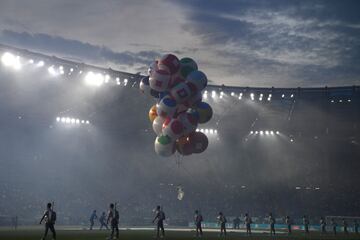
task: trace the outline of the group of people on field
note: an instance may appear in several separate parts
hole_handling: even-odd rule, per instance
[[[108,225],[110,224],[111,229],[109,239],[119,239],[119,214],[115,204],[111,203],[107,214],[104,211],[99,218],[98,217],[95,209],[90,216],[90,230],[92,230],[96,219],[98,219],[101,225],[100,230],[104,227],[108,230],[109,229]],[[49,229],[52,233],[53,240],[57,239],[56,238],[55,224],[56,220],[56,213],[53,209],[53,204],[49,203],[40,221],[40,225],[45,220],[45,231],[42,240],[46,239]],[[165,238],[164,220],[166,219],[164,211],[158,205],[155,210],[155,216],[151,222],[156,223],[156,238]],[[196,237],[203,237],[202,224],[204,220],[199,210],[195,210],[194,218],[194,222],[196,230]],[[219,212],[217,218],[218,223],[220,227],[220,236],[226,236],[226,226],[227,220],[225,216],[222,212]],[[244,217],[243,222],[246,228],[246,234],[251,236],[251,229],[252,219],[247,212]],[[269,223],[270,236],[276,234],[275,228],[276,220],[270,212],[267,218]],[[292,231],[292,221],[289,216],[285,216],[285,222],[289,235]],[[326,234],[326,229],[327,223],[322,216],[320,219],[320,230],[322,234]],[[309,233],[309,220],[307,216],[303,216],[303,222],[305,233]],[[237,216],[233,221],[233,225],[234,229],[239,229],[241,220]],[[342,219],[343,232],[348,234],[348,224],[346,219]],[[332,232],[336,235],[337,231],[337,224],[335,220],[331,219]],[[357,220],[354,220],[354,232],[358,234],[359,225]]]

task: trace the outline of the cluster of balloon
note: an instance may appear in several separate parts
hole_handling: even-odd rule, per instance
[[[203,72],[198,70],[197,62],[190,58],[183,58],[179,60],[174,54],[167,54],[160,59],[155,61],[149,66],[148,73],[149,76],[142,78],[140,85],[140,89],[142,93],[152,96],[157,99],[157,104],[151,107],[149,114],[149,118],[152,123],[153,129],[157,136],[155,142],[155,151],[158,155],[166,157],[173,155],[177,151],[182,155],[190,155],[194,153],[201,153],[206,150],[208,143],[208,139],[205,134],[196,131],[198,124],[207,123],[212,117],[213,112],[210,105],[202,101],[202,92],[207,85],[207,77]]]

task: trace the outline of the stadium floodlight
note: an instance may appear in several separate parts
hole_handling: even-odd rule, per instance
[[[78,119],[76,119],[76,124],[80,124],[80,120]]]
[[[85,78],[85,82],[87,85],[94,86],[101,86],[103,84],[104,80],[104,76],[100,73],[94,73],[91,71],[90,71],[86,74]]]
[[[346,100],[349,102],[351,102],[351,99]]]
[[[199,132],[201,130],[197,129],[196,128],[196,132]]]
[[[331,103],[334,103],[334,100],[332,98]]]
[[[69,124],[70,122],[71,124],[71,120],[68,116],[65,120],[65,123]]]
[[[285,94],[282,94],[282,98],[286,97],[285,96]]]
[[[86,119],[86,124],[90,124],[91,123],[87,120]]]
[[[273,135],[274,135],[274,131],[270,131],[270,134]]]
[[[70,68],[70,72],[73,72],[75,70],[72,68]]]
[[[210,134],[214,134],[214,130],[212,129],[209,130]]]
[[[254,100],[254,93],[250,93],[250,96],[251,100]]]
[[[265,132],[266,135],[269,135],[269,131],[267,129]]]
[[[296,190],[300,190],[301,188],[302,187],[297,187],[299,186],[295,187]]]
[[[216,128],[214,131],[214,134],[217,134],[218,132]]]
[[[199,129],[201,130],[199,131],[203,133],[204,131],[204,129]]]
[[[294,142],[294,141],[291,137],[290,142]]]
[[[315,187],[315,190],[320,190],[320,187]]]
[[[231,92],[231,96],[234,96],[236,94],[233,92]]]
[[[250,130],[250,134],[253,134],[255,132],[251,131]]]
[[[43,67],[45,65],[44,61],[40,60],[37,64],[36,66],[39,67]]]
[[[265,134],[264,133],[261,129],[260,134],[261,135]]]
[[[81,123],[84,124],[85,124],[85,120],[81,120]]]
[[[29,61],[30,64],[33,64],[34,62],[33,58],[32,60],[31,58]]]
[[[214,98],[216,97],[216,91],[213,90],[212,93],[211,97],[212,95],[212,98]]]
[[[292,95],[289,97],[293,98],[294,96],[294,94],[290,94]]]
[[[124,81],[124,85],[125,87],[128,83],[128,79],[125,78]]]
[[[210,131],[207,129],[205,129],[205,133],[208,133]]]
[[[82,74],[84,72],[81,70],[80,69],[79,74]]]
[[[258,133],[258,131],[255,131],[255,135],[259,134]]]
[[[2,55],[1,60],[2,64],[7,67],[10,67],[16,70],[20,70],[22,66],[21,67],[20,58],[19,56],[16,56],[8,52],[6,52]]]
[[[279,135],[280,134],[279,131],[276,131],[276,134]]]
[[[48,70],[48,71],[51,75],[56,76],[57,74],[56,70],[54,69],[54,65],[53,65],[49,67]]]
[[[224,92],[222,91],[221,90],[220,95],[224,95]]]
[[[71,120],[71,124],[75,124],[76,123],[76,119],[72,118]]]
[[[341,99],[338,101],[341,103],[344,101]]]
[[[61,118],[60,120],[60,117],[57,117],[56,120],[58,122],[60,122]]]
[[[110,79],[110,75],[108,74],[106,74],[105,77],[105,83],[108,83]]]
[[[242,95],[239,95],[238,99],[241,100],[242,99]]]
[[[206,99],[207,99],[207,94],[205,93],[203,93],[203,98]]]

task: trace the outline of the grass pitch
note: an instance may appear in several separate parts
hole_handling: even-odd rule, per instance
[[[350,234],[345,234],[339,233],[336,237],[330,234],[326,235],[319,235],[321,233],[313,232],[306,236],[303,232],[295,232],[290,236],[281,233],[274,237],[268,235],[268,233],[255,233],[250,237],[246,236],[244,232],[232,232],[230,229],[226,238],[228,240],[240,240],[244,239],[253,240],[281,239],[288,240],[296,239],[298,240],[302,239],[321,240],[329,239],[344,240],[348,239],[355,240],[360,240],[360,235]],[[61,229],[57,231],[57,240],[105,240],[109,236],[109,232],[105,230],[102,231],[98,230],[88,231],[90,230],[69,230]],[[4,229],[0,229],[0,240],[40,240],[44,230],[37,228],[35,229],[25,228],[14,231],[16,230]],[[156,239],[154,230],[134,230],[124,229],[120,231],[120,240],[139,240]],[[180,231],[172,230],[166,232],[165,240],[187,240],[200,239],[195,237],[195,231]],[[226,239],[223,237],[219,237],[218,232],[210,231],[205,231],[202,239]],[[51,239],[51,235],[50,231],[47,239]]]

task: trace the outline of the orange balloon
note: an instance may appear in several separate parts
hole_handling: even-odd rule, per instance
[[[149,113],[149,119],[152,123],[157,116],[158,116],[157,113],[156,105],[154,105],[150,108]]]

